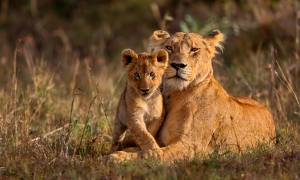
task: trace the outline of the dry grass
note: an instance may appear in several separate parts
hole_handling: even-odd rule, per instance
[[[77,178],[88,179],[92,177],[96,179],[136,178],[163,179],[224,179],[272,179],[276,178],[285,179],[298,179],[300,175],[300,82],[299,33],[286,40],[282,34],[288,34],[290,29],[278,32],[277,20],[294,10],[292,4],[284,2],[278,3],[276,12],[264,7],[259,0],[255,5],[262,8],[256,8],[253,4],[244,9],[246,15],[236,19],[235,24],[227,23],[232,11],[238,7],[229,0],[224,6],[226,18],[219,15],[215,22],[219,23],[222,30],[230,37],[225,44],[224,53],[217,57],[214,64],[217,78],[231,94],[241,96],[249,96],[267,105],[273,113],[276,124],[277,140],[275,148],[271,149],[262,146],[256,150],[250,151],[242,155],[226,154],[221,156],[214,154],[203,160],[196,158],[189,162],[181,162],[169,167],[154,161],[129,162],[117,165],[105,164],[102,157],[109,153],[111,141],[112,122],[120,92],[124,83],[124,70],[118,61],[113,62],[101,55],[80,56],[64,30],[55,31],[54,36],[62,41],[62,46],[56,49],[57,56],[49,56],[52,47],[45,46],[38,53],[35,40],[31,35],[19,40],[13,53],[0,53],[0,178],[47,179],[73,179]],[[202,28],[190,17],[186,17],[187,21],[182,21],[183,30],[191,29],[202,32],[212,28],[215,24],[209,24]],[[156,15],[156,21],[166,27],[170,19],[167,13],[158,15],[157,4],[152,5],[152,10]],[[260,31],[271,33],[266,36],[259,35]],[[7,17],[3,11],[2,18]],[[106,47],[99,50],[107,51]],[[115,52],[116,57],[120,56]]]
[[[300,159],[299,102],[299,86],[295,87],[300,79],[293,75],[288,64],[280,64],[272,48],[267,52],[258,51],[251,54],[248,61],[234,64],[234,68],[230,69],[224,66],[222,59],[215,65],[217,70],[225,68],[226,72],[217,75],[231,92],[243,95],[247,94],[267,104],[271,109],[275,118],[277,127],[277,144],[275,149],[261,148],[253,152],[249,152],[241,156],[229,154],[224,156],[214,155],[204,161],[196,159],[190,162],[182,162],[172,167],[167,167],[156,162],[132,162],[116,166],[106,165],[101,158],[108,153],[111,141],[111,125],[123,80],[123,70],[115,65],[105,67],[106,72],[96,75],[91,72],[87,60],[82,61],[76,60],[70,67],[64,78],[58,73],[48,68],[46,61],[33,59],[32,52],[25,46],[30,46],[30,41],[25,42],[17,47],[11,68],[7,86],[1,90],[0,97],[1,108],[0,125],[1,141],[0,172],[2,177],[49,178],[63,177],[68,178],[77,177],[88,178],[92,176],[99,177],[135,177],[146,176],[150,178],[189,178],[193,177],[220,178],[244,178],[263,177],[272,178],[276,177],[289,178],[299,178]],[[78,82],[85,82],[85,89],[71,88],[78,86]],[[21,79],[27,79],[27,84],[22,84]]]

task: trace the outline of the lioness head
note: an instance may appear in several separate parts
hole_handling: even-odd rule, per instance
[[[154,31],[153,35],[150,38],[149,47],[154,51],[157,49],[164,49],[168,51],[169,57],[169,65],[166,71],[166,77],[165,81],[166,85],[174,90],[181,90],[187,87],[192,84],[197,84],[201,82],[211,75],[213,71],[212,66],[212,59],[216,53],[216,47],[221,47],[220,43],[223,41],[223,35],[220,31],[216,30],[209,35],[204,37],[196,33],[188,33],[178,32],[171,36],[165,31],[157,30],[159,31]]]
[[[129,49],[125,49],[122,53],[122,59],[123,63],[127,68],[127,73],[128,77],[127,82],[130,87],[133,87],[134,90],[143,97],[146,98],[150,97],[159,87],[161,83],[164,72],[168,65],[168,53],[162,49],[154,53],[144,53],[138,54],[133,50]]]

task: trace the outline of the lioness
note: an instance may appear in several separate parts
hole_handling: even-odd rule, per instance
[[[149,150],[160,149],[154,138],[163,120],[164,111],[163,106],[163,99],[159,87],[161,83],[164,72],[168,64],[168,54],[165,50],[161,50],[156,53],[151,54],[147,53],[136,54],[132,49],[125,49],[122,53],[122,59],[123,63],[127,68],[127,84],[121,96],[118,107],[114,124],[112,150],[114,151],[119,149],[121,144],[124,147],[130,142],[131,137],[137,145],[143,150]],[[120,136],[125,132],[124,136]],[[125,130],[128,128],[129,132]]]
[[[227,151],[242,152],[249,148],[255,148],[261,143],[272,144],[275,136],[275,125],[271,114],[266,107],[251,99],[244,97],[236,97],[230,96],[213,76],[212,60],[217,52],[216,47],[221,47],[220,44],[223,40],[223,34],[219,31],[214,31],[208,36],[204,37],[196,33],[188,33],[178,32],[168,37],[167,32],[163,31],[155,31],[150,40],[150,47],[155,50],[160,48],[168,50],[169,56],[169,65],[165,73],[166,77],[163,82],[164,86],[163,94],[166,100],[166,117],[157,138],[158,142],[164,147],[158,150],[152,150],[151,152],[165,162],[192,158],[196,155],[206,155],[214,151],[223,152]],[[133,159],[139,157],[139,152],[121,152],[111,155],[115,158],[126,159]]]

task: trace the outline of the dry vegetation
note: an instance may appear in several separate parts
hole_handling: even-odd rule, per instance
[[[241,179],[263,178],[300,179],[300,56],[300,27],[296,25],[300,26],[300,11],[297,19],[297,1],[288,0],[248,1],[206,1],[200,2],[188,1],[171,1],[167,0],[154,4],[149,1],[105,1],[101,4],[87,1],[46,1],[41,2],[33,0],[25,2],[2,0],[0,15],[0,168],[0,178],[44,179],[69,178],[133,178],[143,177],[164,179],[203,178],[213,179],[228,178]],[[169,167],[154,161],[129,162],[117,165],[105,164],[102,157],[109,152],[111,140],[111,125],[121,88],[124,84],[124,70],[119,62],[120,50],[129,47],[142,50],[145,39],[159,26],[166,27],[170,31],[196,31],[203,34],[216,27],[222,30],[227,36],[224,52],[217,57],[214,64],[216,76],[233,95],[250,96],[266,104],[271,110],[276,121],[277,143],[274,149],[263,147],[240,156],[232,154],[219,155],[215,154],[204,160],[198,159],[188,162],[181,162]]]

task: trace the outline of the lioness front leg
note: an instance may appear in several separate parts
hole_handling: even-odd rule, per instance
[[[164,162],[168,162],[166,163],[172,162],[178,160],[189,159],[193,156],[194,152],[191,146],[188,144],[182,141],[178,141],[173,144],[169,145],[166,147],[161,148],[161,152],[157,152],[157,155],[153,155]]]
[[[209,144],[212,138],[213,134],[217,128],[217,123],[213,119],[207,120],[201,120],[197,119],[198,126],[202,127],[200,131],[197,132],[192,130],[195,119],[194,118],[194,112],[189,110],[188,106],[183,112],[183,119],[174,119],[184,124],[180,125],[181,129],[177,129],[177,128],[170,132],[170,128],[167,128],[169,134],[179,134],[175,141],[171,142],[170,144],[166,144],[166,147],[161,148],[162,152],[158,152],[159,157],[162,161],[166,162],[170,162],[178,160],[189,159],[194,158],[195,154],[196,155],[204,156],[208,154],[209,148]],[[198,137],[196,139],[192,137]]]
[[[203,157],[209,154],[210,152],[208,147],[210,142],[211,141],[213,132],[216,129],[206,129],[208,130],[203,130],[202,134],[199,134],[199,138],[198,142],[195,143],[188,139],[181,139],[178,141],[165,147],[161,148],[161,152],[157,152],[157,155],[154,156],[156,156],[164,162],[172,162],[185,159],[188,160],[194,158],[197,154],[201,157]]]
[[[130,131],[130,132],[134,138],[135,141],[138,146],[144,151],[146,151],[154,149],[159,149],[159,147],[154,138],[148,131],[146,127],[146,125],[143,120],[143,118],[137,118],[133,117],[132,119],[128,120],[128,128]]]

